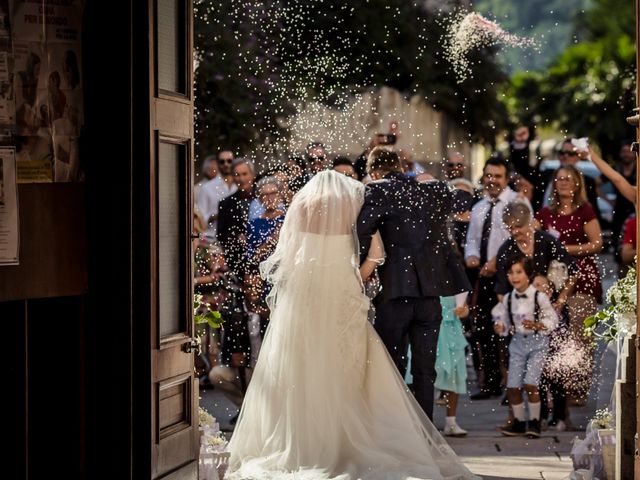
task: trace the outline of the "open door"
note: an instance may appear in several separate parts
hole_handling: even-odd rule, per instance
[[[198,386],[194,373],[193,275],[191,234],[192,230],[193,124],[193,105],[192,76],[193,62],[192,21],[193,9],[191,0],[149,0],[150,36],[150,153],[150,210],[151,216],[150,275],[152,370],[151,393],[152,478],[196,479],[199,449],[198,420]]]

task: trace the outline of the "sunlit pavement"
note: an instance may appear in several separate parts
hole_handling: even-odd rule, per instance
[[[500,405],[501,398],[495,397],[487,400],[471,401],[468,396],[461,396],[458,407],[457,419],[460,426],[470,433],[465,438],[447,438],[450,445],[473,472],[489,480],[528,479],[560,480],[568,477],[572,470],[570,455],[573,439],[577,436],[583,438],[586,426],[596,409],[609,406],[615,373],[615,350],[601,347],[596,354],[597,364],[596,378],[586,405],[582,407],[571,407],[570,418],[575,431],[556,432],[549,430],[542,432],[542,438],[533,440],[523,437],[505,437],[496,430],[496,425],[503,423],[507,415],[507,407]],[[238,411],[218,390],[201,390],[201,405],[217,419],[224,430],[230,430],[229,421]],[[434,422],[439,429],[444,427],[445,407],[435,405]],[[611,275],[607,275],[603,281],[605,290],[612,284]],[[473,369],[469,367],[469,381],[473,386],[474,374]],[[604,266],[611,269],[611,261],[608,256],[604,258]]]

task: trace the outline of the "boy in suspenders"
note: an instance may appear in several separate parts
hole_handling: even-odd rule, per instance
[[[542,369],[549,342],[547,334],[558,325],[558,317],[547,296],[538,292],[531,282],[534,273],[532,262],[523,255],[513,257],[507,261],[507,276],[510,284],[513,288],[492,311],[495,332],[505,337],[511,331],[513,335],[509,348],[509,365],[507,387],[507,393],[515,418],[512,424],[500,430],[505,436],[527,435],[531,438],[540,438],[540,396],[538,387]],[[525,422],[525,409],[522,390],[527,392],[529,411],[529,421]]]

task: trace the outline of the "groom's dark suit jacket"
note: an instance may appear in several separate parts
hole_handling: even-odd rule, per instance
[[[358,218],[357,229],[360,245],[361,262],[365,260],[371,243],[371,237],[376,231],[380,232],[386,253],[386,260],[379,270],[385,301],[403,297],[427,297],[448,296],[471,290],[460,259],[455,255],[451,242],[447,235],[447,217],[456,212],[461,212],[469,209],[468,200],[463,191],[451,189],[446,182],[436,181],[420,183],[400,173],[392,172],[381,180],[369,183],[366,187],[364,204]]]

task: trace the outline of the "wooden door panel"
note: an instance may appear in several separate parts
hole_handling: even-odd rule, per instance
[[[150,78],[151,172],[150,176],[152,239],[150,251],[152,315],[152,434],[154,441],[152,453],[152,470],[154,479],[196,479],[199,450],[198,411],[198,385],[194,373],[194,353],[189,347],[194,336],[193,313],[193,257],[191,240],[192,224],[193,146],[192,41],[192,0],[150,0],[150,28],[154,35],[150,51]]]

